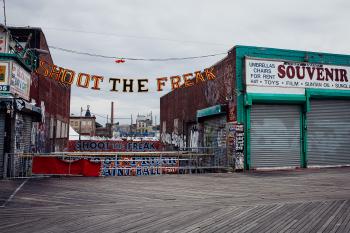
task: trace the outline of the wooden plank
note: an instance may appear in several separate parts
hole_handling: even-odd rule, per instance
[[[79,177],[32,179],[22,188],[5,208],[0,208],[0,232],[59,232],[64,231],[87,232],[211,232],[238,232],[242,233],[257,232],[350,232],[350,168],[340,169],[328,169],[221,174],[177,175],[134,177],[103,177],[99,178]],[[16,181],[0,181],[0,197],[5,200],[17,186]]]

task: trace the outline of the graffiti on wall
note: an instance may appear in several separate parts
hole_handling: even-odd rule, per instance
[[[46,118],[45,109],[45,105],[44,101],[41,101],[41,107],[40,105],[42,117],[41,118],[41,122],[34,122],[32,123],[31,136],[31,149],[30,147],[31,152],[36,153],[42,153],[46,152],[45,149],[46,145],[45,144],[47,140],[46,134],[47,136],[48,134],[45,122],[45,116]],[[36,77],[34,76],[33,76],[31,77]]]
[[[199,131],[196,126],[193,126],[190,131],[189,138],[189,147],[194,148],[200,147],[199,146]]]
[[[20,114],[16,114],[15,127],[15,139],[14,141],[15,149],[14,153],[23,153],[24,151],[24,143],[23,145],[24,139],[24,120],[22,115]]]
[[[45,150],[45,127],[46,129],[45,124],[44,124],[40,122],[33,122],[32,126],[31,143],[31,152],[36,153],[43,153]]]
[[[226,117],[222,116],[218,117],[217,117],[204,121],[203,125],[204,131],[204,140],[203,142],[205,147],[225,147],[226,145],[226,130],[225,125],[226,121]]]
[[[186,136],[181,134],[176,134],[174,131],[172,134],[168,133],[162,133],[161,136],[161,141],[166,144],[171,145],[179,149],[183,149],[186,148],[187,143],[186,142]]]
[[[236,120],[236,116],[237,94],[235,90],[234,73],[233,65],[230,63],[226,65],[224,69],[224,81],[226,94],[226,98],[228,102],[228,114],[227,118],[229,122],[232,122]]]
[[[72,152],[77,151],[99,151],[103,152],[104,151],[117,152],[138,151],[136,152],[158,151],[161,149],[161,145],[159,141],[110,141],[106,140],[102,141],[92,140],[69,140],[68,145],[68,151]]]
[[[235,127],[234,123],[230,122],[229,121],[226,125],[227,137],[227,156],[229,163],[229,165],[234,166],[235,162],[234,152],[235,150],[234,145],[235,147]]]
[[[218,83],[219,82],[212,81],[214,82],[207,82],[204,91],[206,100],[209,105],[213,105],[217,104],[218,100],[219,100],[220,94]]]
[[[101,172],[101,176],[138,176],[149,175],[170,174],[177,173],[179,168],[179,162],[178,158],[173,158],[145,157],[135,157],[123,156],[118,158],[106,158],[102,163]]]
[[[234,87],[234,72],[233,65],[230,63],[229,63],[225,66],[224,71],[224,75],[223,73],[225,87],[225,91],[227,96],[228,96],[232,95],[232,91]]]
[[[237,124],[235,127],[235,147],[234,145],[235,151],[235,169],[240,170],[244,169],[244,126],[241,124]]]

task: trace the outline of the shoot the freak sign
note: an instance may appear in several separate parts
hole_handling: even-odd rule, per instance
[[[54,80],[65,85],[75,85],[82,88],[90,88],[94,90],[100,90],[100,84],[106,81],[104,77],[99,75],[93,75],[86,73],[78,73],[72,70],[63,68],[55,65],[51,65],[43,60],[39,62],[39,67],[36,69],[35,73]],[[178,75],[167,77],[161,77],[156,79],[157,91],[163,91],[163,89],[166,85],[170,85],[172,90],[179,88],[186,88],[208,80],[214,80],[216,77],[213,66],[210,68],[204,69],[204,71],[196,71],[192,73],[187,73],[182,75]],[[108,82],[110,85],[110,92],[148,92],[148,79],[137,79],[115,78],[109,78]]]

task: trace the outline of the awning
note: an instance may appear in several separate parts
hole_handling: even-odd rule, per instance
[[[226,105],[215,105],[210,107],[198,110],[197,111],[197,121],[201,118],[213,116],[224,114],[226,114]]]
[[[0,109],[3,110],[7,111],[8,110],[13,110],[27,114],[32,115],[33,117],[33,121],[41,121],[42,114],[41,109],[41,108],[36,106],[33,104],[26,101],[22,99],[10,98],[0,98]]]

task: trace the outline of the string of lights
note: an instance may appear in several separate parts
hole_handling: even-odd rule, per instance
[[[117,59],[133,61],[153,61],[151,62],[158,61],[165,61],[184,60],[188,60],[204,58],[218,56],[222,55],[226,55],[228,53],[219,53],[204,55],[197,56],[181,57],[158,58],[142,58],[124,57],[120,57],[103,55],[94,53],[78,51],[70,49],[63,48],[55,46],[49,46],[50,50],[51,49],[62,51],[69,53],[70,53],[95,57],[110,59]]]

